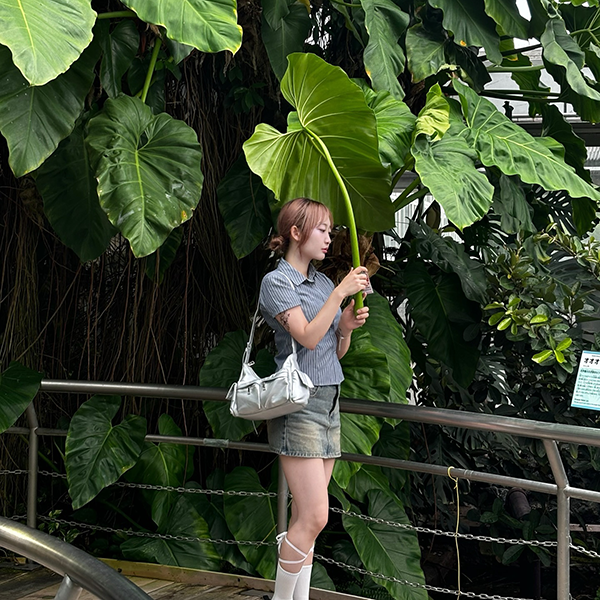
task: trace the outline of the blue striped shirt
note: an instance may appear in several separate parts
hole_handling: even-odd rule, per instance
[[[300,305],[308,322],[312,321],[321,309],[334,289],[334,284],[329,278],[315,269],[310,263],[307,278],[282,258],[279,262],[277,268],[265,276],[261,284],[259,300],[260,311],[268,325],[274,330],[277,353],[275,358],[278,369],[282,366],[283,362],[292,352],[291,336],[275,318],[278,314]],[[332,385],[341,383],[344,379],[342,369],[337,356],[337,340],[336,333],[342,310],[338,310],[333,322],[323,338],[312,351],[297,343],[297,356],[300,369],[309,376],[315,385]]]

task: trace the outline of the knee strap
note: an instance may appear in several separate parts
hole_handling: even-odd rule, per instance
[[[314,550],[314,544],[307,553],[304,552],[291,543],[287,537],[287,531],[281,533],[276,536],[277,541],[279,550],[281,549],[281,546],[284,541],[296,552],[302,556],[302,558],[298,560],[286,560],[279,558],[279,562],[283,564],[299,564],[304,562],[310,553],[310,552]]]

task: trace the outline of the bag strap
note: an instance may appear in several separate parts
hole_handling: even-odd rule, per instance
[[[248,364],[250,361],[251,350],[252,350],[255,331],[258,322],[259,308],[260,304],[257,301],[257,305],[252,321],[252,325],[249,337],[248,343],[247,343],[243,358],[243,364]],[[296,341],[292,335],[290,334],[292,342],[292,352],[295,357],[297,353],[297,346]],[[288,281],[293,289],[296,290],[292,282],[287,275],[281,273]]]

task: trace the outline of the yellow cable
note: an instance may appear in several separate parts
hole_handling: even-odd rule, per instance
[[[455,467],[449,466],[447,472],[449,478],[453,480],[455,484],[454,487],[456,491],[456,521],[455,536],[454,534],[457,556],[457,579],[458,591],[457,598],[459,598],[461,594],[461,575],[460,556],[458,543],[458,539],[460,516],[460,500],[459,493],[458,478],[451,475],[451,470]]]

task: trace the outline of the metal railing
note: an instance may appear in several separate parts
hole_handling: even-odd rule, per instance
[[[63,580],[54,600],[77,600],[84,589],[105,600],[151,600],[149,596],[137,586],[105,564],[81,550],[59,539],[25,525],[0,517],[0,546],[30,559],[63,576]]]
[[[556,442],[583,444],[600,447],[600,430],[582,427],[461,411],[385,403],[352,399],[342,399],[339,406],[342,412],[499,433],[542,440],[552,469],[554,483],[537,481],[483,472],[382,457],[343,453],[341,460],[401,469],[447,477],[450,469],[453,477],[488,483],[506,487],[516,487],[557,496],[557,600],[568,600],[570,593],[570,549],[574,548],[595,557],[593,553],[572,545],[570,537],[570,497],[600,503],[600,492],[570,486]],[[114,394],[152,398],[225,401],[226,389],[191,386],[76,381],[42,380],[40,390],[46,392],[96,394]],[[66,431],[39,427],[33,404],[27,410],[29,428],[9,428],[6,433],[30,434],[29,456],[27,524],[35,529],[37,521],[37,481],[38,473],[37,452],[39,436],[66,436]],[[146,441],[254,451],[269,452],[269,447],[265,444],[214,439],[155,435],[146,435]],[[287,518],[288,492],[284,477],[280,470],[278,497],[278,532],[286,530]]]

